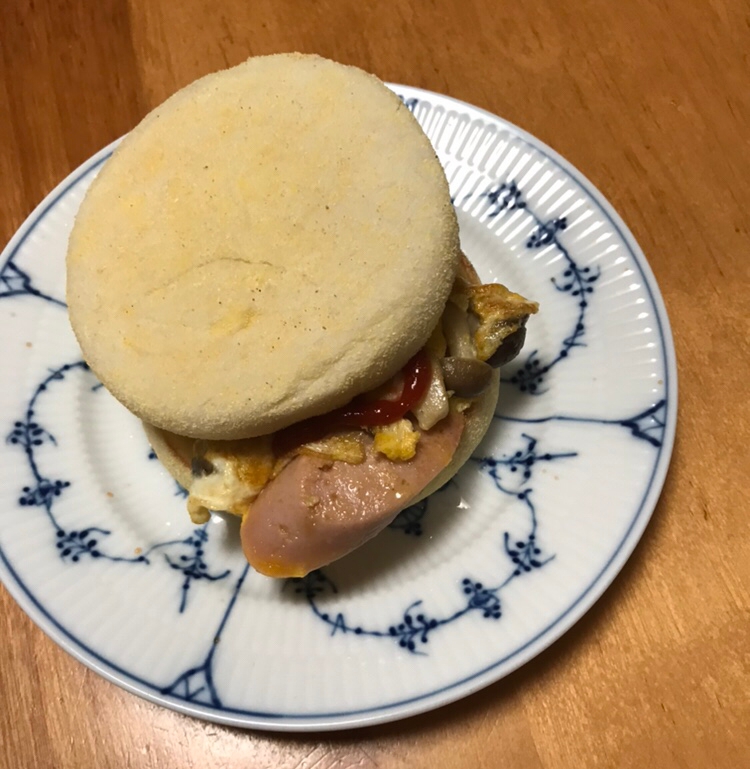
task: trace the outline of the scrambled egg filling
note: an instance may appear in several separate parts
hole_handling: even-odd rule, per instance
[[[269,436],[255,439],[228,442],[224,445],[217,442],[209,443],[200,463],[193,463],[194,469],[187,506],[192,521],[197,524],[207,522],[210,510],[219,510],[242,516],[250,504],[259,494],[274,474],[276,463]]]
[[[469,308],[480,321],[473,337],[479,360],[488,360],[496,351],[504,339],[522,327],[528,316],[538,311],[538,304],[527,300],[522,296],[511,291],[501,284],[488,284],[468,287]]]
[[[349,433],[332,435],[318,441],[305,444],[299,448],[300,453],[323,457],[335,461],[342,461],[352,464],[360,464],[364,461],[366,454],[361,432],[353,432]]]
[[[376,451],[386,456],[390,461],[408,461],[415,456],[418,442],[422,433],[414,427],[409,419],[405,418],[391,424],[374,428],[374,447]]]

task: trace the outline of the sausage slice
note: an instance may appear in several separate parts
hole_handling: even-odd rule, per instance
[[[421,436],[415,457],[405,462],[394,462],[373,450],[372,441],[368,441],[365,461],[359,464],[332,461],[303,454],[296,457],[263,489],[243,518],[241,529],[242,548],[248,561],[259,572],[272,577],[300,577],[349,553],[379,532],[449,464],[459,443],[466,422],[463,415],[452,412],[449,416]]]

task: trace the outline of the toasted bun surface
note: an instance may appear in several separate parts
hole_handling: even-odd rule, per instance
[[[387,380],[424,344],[444,309],[459,259],[457,224],[444,173],[426,136],[401,101],[374,76],[312,55],[285,54],[251,59],[239,66],[205,77],[174,95],[152,113],[124,140],[93,183],[81,207],[70,239],[67,263],[67,294],[71,323],[88,363],[107,388],[128,408],[145,421],[180,435],[210,439],[234,439],[269,433],[307,417],[328,411]]]
[[[147,423],[143,421],[143,426],[148,440],[158,459],[171,475],[184,489],[189,490],[192,483],[191,465],[193,440],[165,432],[161,429]]]

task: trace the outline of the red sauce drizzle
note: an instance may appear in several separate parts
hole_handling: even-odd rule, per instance
[[[403,385],[401,395],[395,400],[379,400],[367,402],[360,395],[347,405],[326,414],[310,418],[275,433],[273,440],[273,447],[276,455],[282,455],[303,444],[319,440],[329,433],[343,427],[363,428],[390,424],[404,417],[425,395],[431,380],[431,366],[429,358],[423,349],[410,359],[402,371]]]

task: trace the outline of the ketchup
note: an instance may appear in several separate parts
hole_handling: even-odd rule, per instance
[[[396,400],[377,400],[366,403],[360,395],[347,405],[326,414],[310,418],[275,433],[273,440],[274,453],[282,455],[302,444],[317,441],[329,433],[341,427],[365,428],[390,424],[404,417],[424,396],[430,384],[431,378],[431,366],[429,358],[423,349],[416,353],[402,370],[403,382],[402,392]]]

